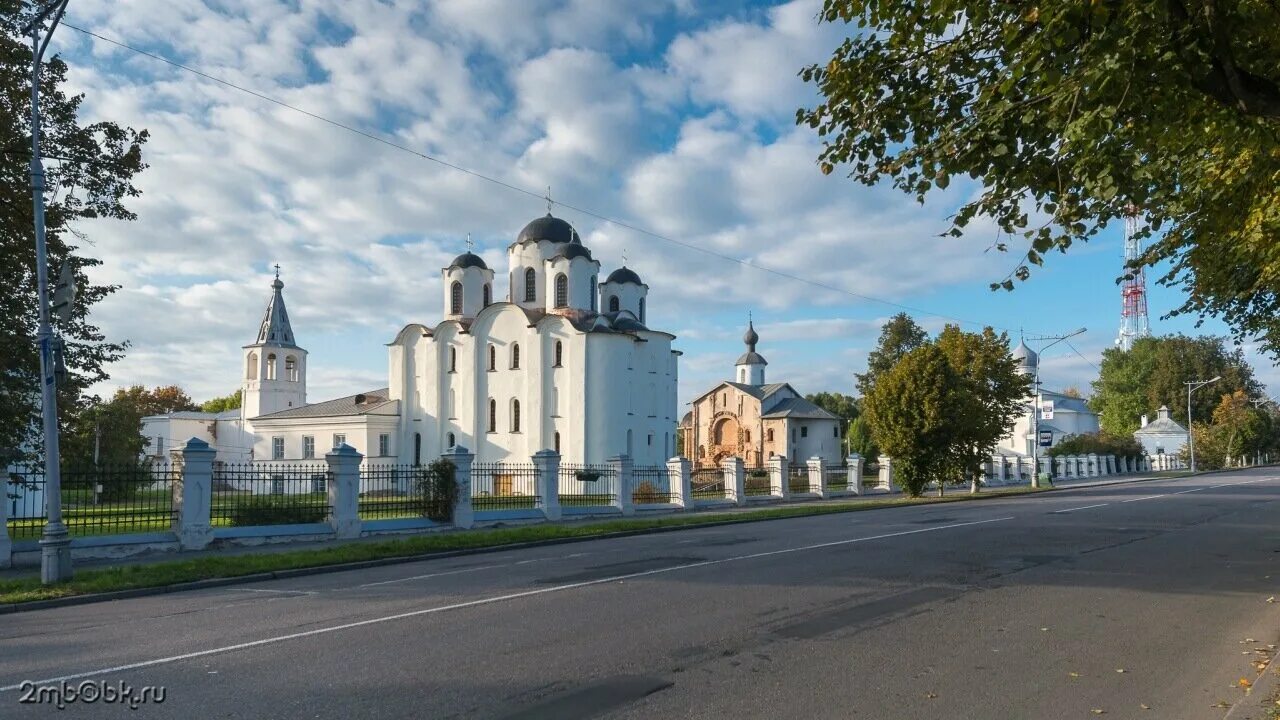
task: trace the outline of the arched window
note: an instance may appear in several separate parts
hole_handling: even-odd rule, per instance
[[[446,440],[447,438],[447,447],[452,448],[456,446],[456,439],[454,433],[450,432],[451,433],[447,433]]]
[[[497,424],[496,419],[496,400],[490,397],[489,402],[489,413],[488,432],[495,433]]]
[[[451,314],[458,315],[462,313],[463,303],[463,288],[460,282],[454,281],[451,286]]]
[[[590,308],[592,312],[596,311],[598,307],[597,278],[594,275],[590,280]]]
[[[559,432],[554,432],[554,449],[556,453],[560,453],[561,449],[561,438]]]
[[[277,357],[274,353],[267,355],[267,364],[265,376],[265,379],[270,380],[275,380],[277,373]]]
[[[560,308],[568,306],[568,283],[567,276],[563,273],[559,273],[555,279],[555,307]]]
[[[489,356],[489,371],[496,371],[496,347],[491,344],[488,346]]]
[[[749,430],[744,430],[744,442],[748,442],[748,444],[751,440],[751,434]]]
[[[610,312],[618,312],[620,305],[619,300],[617,296],[610,296],[608,306]]]
[[[774,441],[774,433],[773,429],[767,429],[766,435],[767,441],[772,442]]]
[[[511,401],[511,432],[516,433],[520,432],[520,404],[517,398]]]
[[[449,372],[456,372],[457,358],[457,353],[455,347],[451,347],[450,351]]]
[[[511,352],[511,369],[520,369],[520,348],[518,344],[513,342]]]
[[[554,367],[562,367],[563,363],[563,346],[561,341],[557,340],[555,344],[554,355]]]
[[[524,276],[525,302],[532,302],[536,301],[536,274],[534,268],[527,268]]]
[[[293,382],[297,382],[299,378],[298,364],[296,358],[292,356],[287,356],[285,360],[285,374],[286,380]]]
[[[492,302],[492,288],[490,284],[486,283],[483,288],[483,307],[488,307]]]
[[[639,298],[639,321],[644,324],[645,321],[645,298]]]
[[[250,353],[247,359],[246,378],[250,380],[255,380],[258,376],[258,355],[255,353]]]

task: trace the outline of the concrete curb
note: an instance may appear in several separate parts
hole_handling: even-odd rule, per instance
[[[699,523],[628,530],[575,537],[558,538],[392,557],[249,574],[222,578],[212,578],[168,585],[95,593],[0,605],[0,615],[204,589],[409,563],[574,543],[748,523],[786,520],[824,515],[915,507],[932,503],[920,503],[909,505],[887,505],[883,507],[865,507],[827,512],[777,517],[752,517],[745,512],[743,517]],[[1198,476],[1230,471],[1199,471],[1195,475],[1151,477],[1108,480],[1075,485],[1042,488],[1038,492],[1057,492]],[[965,492],[960,496],[978,499],[997,500],[1035,495],[1037,492],[998,494],[987,493],[971,496]],[[807,505],[791,505],[786,507],[803,507]]]

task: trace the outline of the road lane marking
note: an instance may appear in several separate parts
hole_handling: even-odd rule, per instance
[[[1186,490],[1170,493],[1174,495],[1181,494],[1185,494],[1193,492],[1202,491],[1208,488],[1202,487],[1197,487],[1199,488],[1194,488]]]
[[[475,567],[448,571],[444,571],[381,581],[373,582],[337,589],[338,591],[345,590],[350,590],[373,587],[443,576],[447,576],[461,574],[502,567],[504,565],[484,565]]]
[[[1048,514],[1059,514],[1072,512],[1080,510],[1095,508],[1108,505],[1111,503],[1102,503],[1079,507],[1054,511]]]
[[[1013,516],[996,518],[888,533],[872,536],[835,541],[709,560],[585,581],[534,589],[352,622],[214,648],[34,681],[35,685],[45,685],[149,667],[230,652],[403,619],[492,604],[536,596],[696,568],[871,541],[876,540],[980,525],[1012,520]],[[18,690],[29,680],[22,683],[0,687],[0,693]]]
[[[1120,500],[1118,504],[1140,501],[1158,498],[1167,496],[1169,494],[1161,494],[1157,495],[1128,499],[1121,501]]]

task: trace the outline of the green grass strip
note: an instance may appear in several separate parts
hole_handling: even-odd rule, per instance
[[[861,499],[802,506],[766,508],[741,511],[624,519],[566,525],[552,524],[438,533],[378,541],[353,543],[318,549],[198,557],[168,562],[116,566],[79,571],[69,583],[43,586],[38,576],[0,581],[0,604],[13,604],[95,593],[163,586],[215,578],[229,578],[268,572],[410,556],[447,551],[507,546],[514,544],[571,538],[580,538],[659,528],[695,526],[730,521],[740,522],[831,514],[893,507],[956,502],[1035,493],[1047,490],[1023,487],[987,491],[975,496],[961,491],[945,497]]]

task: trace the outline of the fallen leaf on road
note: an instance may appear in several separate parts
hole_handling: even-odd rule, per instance
[[[1069,672],[1069,676],[1073,678],[1077,678],[1080,677],[1079,673],[1073,672]]]
[[[1266,602],[1269,603],[1274,603],[1277,601],[1275,596],[1271,596],[1267,598]]]
[[[1101,715],[1106,713],[1105,709],[1093,708],[1095,709],[1091,709],[1091,713],[1095,715]]]
[[[1247,688],[1251,687],[1252,683],[1245,677],[1241,677],[1237,683],[1238,687]]]
[[[938,696],[937,694],[930,692],[926,694],[926,698],[931,699],[937,698]]]
[[[1117,668],[1116,671],[1118,673],[1124,673],[1127,671],[1123,668]]]
[[[1042,627],[1039,629],[1043,632],[1046,632],[1050,629],[1047,627]]]
[[[1216,704],[1210,707],[1219,708],[1230,708],[1232,704],[1222,700],[1219,700]]]
[[[1152,709],[1148,705],[1144,704],[1140,704],[1140,708],[1143,710],[1148,710]]]

